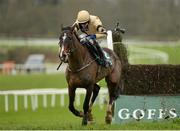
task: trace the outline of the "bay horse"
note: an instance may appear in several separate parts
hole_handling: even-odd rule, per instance
[[[112,66],[108,67],[103,67],[97,64],[95,60],[91,55],[86,47],[80,43],[80,39],[76,33],[74,31],[74,27],[69,26],[61,29],[61,33],[59,37],[59,56],[61,61],[65,63],[69,63],[66,69],[66,79],[68,84],[69,106],[69,110],[75,115],[83,118],[82,121],[82,125],[87,125],[89,121],[90,122],[94,120],[91,113],[93,104],[95,100],[98,95],[100,88],[100,86],[96,83],[105,78],[107,84],[109,95],[109,100],[106,115],[105,120],[107,124],[110,124],[112,120],[112,106],[115,100],[116,100],[120,93],[120,91],[121,63],[118,57],[112,50],[105,48],[104,49],[109,55],[111,57],[112,61]],[[83,112],[81,111],[76,110],[74,106],[75,96],[75,92],[77,88],[85,88],[86,90],[86,94],[85,99],[83,105]]]

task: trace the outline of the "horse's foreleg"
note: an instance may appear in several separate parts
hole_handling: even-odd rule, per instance
[[[95,83],[93,90],[93,95],[91,101],[90,108],[91,108],[98,95],[100,88],[100,86],[96,84]]]
[[[93,119],[92,112],[91,114],[93,104],[97,97],[100,89],[100,86],[96,84],[95,83],[93,90],[93,94],[90,105],[89,104],[88,117],[88,121],[93,121]]]
[[[83,112],[76,110],[74,107],[75,93],[76,88],[72,88],[70,87],[68,88],[69,98],[69,110],[75,115],[81,117],[83,117]]]
[[[88,86],[90,87],[87,87],[86,91],[86,95],[83,106],[84,114],[82,122],[82,125],[87,125],[88,119],[88,113],[89,107],[89,103],[92,93],[93,86]]]

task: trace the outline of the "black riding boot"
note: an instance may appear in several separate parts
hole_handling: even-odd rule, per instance
[[[90,43],[86,43],[86,46],[89,48],[87,48],[92,56],[93,58],[98,59],[98,52],[95,46],[94,46]]]
[[[98,54],[100,57],[102,61],[102,65],[106,67],[108,67],[108,61],[107,63],[105,55],[103,51],[103,50],[97,42],[96,40],[94,43],[94,44],[98,52]]]

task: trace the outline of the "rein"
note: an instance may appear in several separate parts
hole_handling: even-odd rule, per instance
[[[69,66],[68,64],[68,68],[67,66],[68,71],[75,73],[77,73],[90,66],[93,62],[97,60],[98,59],[95,59],[91,61],[85,65],[80,68],[75,70],[75,71],[69,67]],[[75,48],[71,48],[68,52],[69,53],[67,53],[69,57],[71,54],[72,53],[76,50],[77,50],[76,46]],[[80,42],[80,38],[78,36],[76,32],[73,32],[73,33],[78,41]],[[57,68],[58,71],[63,62],[61,61],[58,67]]]
[[[75,73],[77,73],[90,66],[96,59],[93,60],[89,62],[89,63],[78,69],[74,71],[71,70],[73,69],[69,69],[71,68],[68,66],[68,71]]]
[[[88,67],[95,61],[97,60],[95,59],[89,62],[89,63],[78,69],[74,71],[71,69],[70,68],[68,65],[68,69],[67,67],[68,71],[75,73],[77,73],[83,70]],[[75,36],[78,40],[80,43],[80,40],[76,32],[73,32]],[[73,51],[77,49],[76,48],[74,49],[73,50]]]
[[[58,71],[63,62],[61,61],[58,66],[57,69]]]

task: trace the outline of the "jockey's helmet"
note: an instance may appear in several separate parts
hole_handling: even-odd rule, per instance
[[[89,21],[90,20],[90,16],[89,12],[85,10],[81,10],[80,12],[79,10],[77,17],[77,21],[80,23],[85,23]]]

